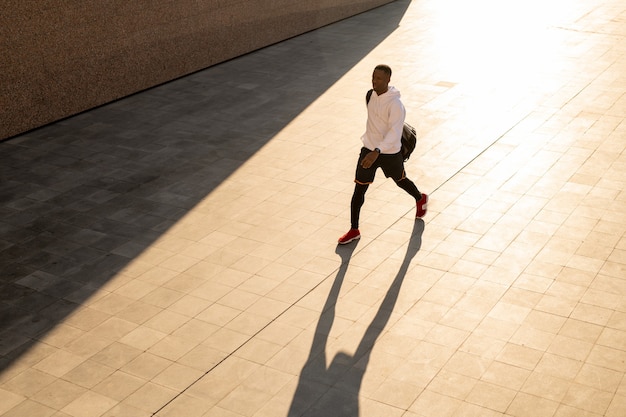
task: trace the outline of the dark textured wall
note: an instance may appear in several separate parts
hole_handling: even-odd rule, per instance
[[[157,0],[149,1],[105,0],[90,2],[75,0],[40,0],[36,1],[4,0],[0,17],[0,141],[46,124],[179,77],[387,3],[392,0]]]

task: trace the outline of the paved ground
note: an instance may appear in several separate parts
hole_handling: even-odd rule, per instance
[[[314,417],[471,417],[624,417],[626,411],[626,7],[621,0],[478,2],[425,0],[396,2],[0,144],[0,269],[0,416],[145,417]],[[337,248],[336,239],[347,230],[354,165],[365,120],[364,99],[374,64],[387,63],[395,70],[391,82],[402,91],[409,119],[419,127],[419,148],[407,164],[408,174],[432,199],[425,221],[414,221],[414,202],[381,175],[366,197],[359,243]]]

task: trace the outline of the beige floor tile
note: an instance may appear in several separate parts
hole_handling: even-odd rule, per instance
[[[150,382],[148,382],[129,395],[122,403],[136,408],[140,410],[148,411],[154,413],[169,402],[173,398],[178,394],[178,391]]]
[[[490,298],[483,297],[475,295],[466,294],[455,306],[456,308],[473,313],[480,315],[486,315],[493,307],[497,301]]]
[[[546,353],[542,357],[538,364],[535,371],[569,380],[573,379],[577,375],[581,368],[582,364],[580,361],[562,356]]]
[[[551,400],[523,393],[519,393],[513,400],[506,413],[512,416],[521,417],[531,415],[539,417],[553,417],[559,406],[559,403]]]
[[[275,369],[263,366],[257,369],[244,380],[243,385],[252,389],[266,393],[272,396],[276,395],[289,383],[293,380],[293,375],[288,374]]]
[[[559,407],[554,417],[564,417],[568,416],[579,417],[597,417],[600,415],[578,408],[577,408],[562,404]]]
[[[152,329],[145,326],[140,326],[119,340],[122,343],[140,350],[146,350],[153,346],[168,335],[166,333]]]
[[[266,365],[280,371],[293,375],[297,375],[300,373],[302,366],[307,359],[309,352],[308,350],[304,350],[296,347],[286,347],[283,348],[265,363]]]
[[[104,366],[107,366],[115,368],[119,368],[125,365],[134,359],[142,353],[142,350],[119,342],[114,342],[91,357],[90,360],[98,363]],[[79,367],[72,370],[75,371],[81,367]],[[71,374],[66,374],[66,377]]]
[[[62,409],[61,411],[71,416],[80,417],[95,417],[100,416],[117,404],[117,401],[110,398],[91,391],[87,391]]]
[[[128,297],[113,293],[109,293],[95,302],[90,305],[91,308],[106,314],[112,315],[116,314],[130,305],[134,300]]]
[[[584,364],[574,381],[579,384],[589,386],[599,390],[610,392],[617,392],[619,388],[623,375],[619,372],[596,366],[587,364]]]
[[[531,310],[530,308],[512,304],[501,301],[495,305],[488,315],[488,317],[494,318],[499,320],[504,321],[510,322],[516,324],[522,324]]]
[[[531,371],[506,364],[495,361],[491,364],[481,378],[484,381],[512,390],[519,391],[526,381],[531,373]]]
[[[65,323],[66,324],[85,331],[88,331],[110,318],[110,314],[105,313],[100,311],[93,308],[87,307],[88,308],[83,308],[75,312],[66,318]]]
[[[580,301],[586,304],[590,304],[601,308],[605,308],[611,310],[619,309],[621,302],[622,298],[620,295],[609,292],[601,291],[589,288]]]
[[[480,379],[493,361],[490,359],[462,352],[458,352],[454,355],[453,355],[443,368],[444,369],[450,372],[458,373],[465,376],[475,379]]]
[[[533,372],[528,378],[521,390],[522,392],[553,401],[560,402],[567,392],[571,384],[569,380],[550,375],[537,372]]]
[[[201,343],[213,334],[219,327],[215,325],[193,318],[173,331],[172,336],[188,340],[192,343],[196,342]]]
[[[567,319],[558,333],[561,335],[590,343],[595,343],[600,335],[603,331],[603,327],[595,324],[573,319]]]
[[[147,304],[140,301],[136,301],[117,314],[116,313],[116,317],[125,320],[138,324],[142,324],[163,310],[157,307]]]
[[[428,387],[428,389],[437,393],[452,397],[460,400],[464,400],[478,382],[478,380],[452,371],[441,370],[432,380],[432,381]]]
[[[461,405],[462,401],[451,397],[427,390],[424,390],[410,407],[409,411],[415,412],[418,415],[425,417],[433,417],[437,416],[442,417],[448,417],[453,416],[455,412]]]
[[[519,367],[524,369],[533,370],[542,359],[543,354],[541,351],[512,343],[507,343],[496,358],[499,361],[510,365]]]
[[[626,411],[626,397],[620,395],[616,395],[610,405],[605,415],[608,417],[617,417],[624,414]]]
[[[155,290],[158,286],[154,284],[144,281],[137,279],[133,279],[128,282],[117,289],[115,291],[116,294],[123,295],[128,298],[135,300],[139,300],[151,292]]]
[[[490,410],[498,411],[503,413],[509,406],[515,397],[517,391],[497,385],[480,381],[479,381],[468,395],[465,401],[474,404],[481,406]]]
[[[193,349],[200,342],[195,342],[189,339],[170,335],[168,335],[149,348],[148,351],[149,352],[172,361],[176,361]]]
[[[225,328],[221,328],[214,333],[211,338],[208,339],[202,344],[208,347],[225,352],[226,353],[232,352],[237,349],[249,339],[249,336],[239,332]]]
[[[537,329],[531,326],[526,325],[522,325],[511,338],[510,342],[521,346],[525,346],[540,351],[546,351],[552,345],[556,335],[552,333]]]
[[[54,376],[59,377],[68,372],[83,362],[84,362],[85,358],[63,350],[58,350],[58,351],[39,362],[33,368]]]
[[[67,352],[83,358],[87,358],[99,352],[104,349],[112,343],[112,340],[97,336],[89,332],[88,332],[65,345],[63,349]]]
[[[211,400],[218,402],[239,385],[256,370],[261,366],[247,360],[239,358],[232,358],[228,361],[222,362],[209,373],[188,389],[188,394],[201,399]]]
[[[582,361],[587,357],[593,346],[591,343],[563,336],[558,335],[554,339],[547,351],[552,354],[558,355],[563,357]]]
[[[605,391],[601,391],[591,387],[573,383],[570,387],[562,402],[567,405],[601,415],[605,414],[613,398],[613,394]]]
[[[208,307],[195,317],[200,320],[211,324],[219,327],[224,326],[240,314],[241,314],[241,310],[218,303],[214,303]]]
[[[110,366],[104,365],[92,360],[87,360],[74,368],[62,377],[65,380],[82,387],[90,389],[115,371],[115,369]]]
[[[164,284],[165,287],[170,289],[184,293],[189,293],[197,288],[205,282],[205,280],[201,278],[192,276],[188,274],[184,273],[180,273],[174,277]]]
[[[189,317],[174,311],[168,310],[162,310],[144,323],[143,322],[144,329],[147,328],[165,334],[170,334],[182,326],[189,321]],[[145,330],[138,330],[139,334]]]
[[[388,405],[397,409],[397,413],[401,410],[405,410],[413,403],[420,393],[423,388],[406,381],[402,381],[402,382],[391,379],[386,379],[381,385],[372,395],[371,399],[380,403]]]
[[[181,416],[182,415],[190,417],[202,417],[213,407],[214,403],[183,394],[177,398],[176,401],[165,406],[159,413],[160,416],[169,417]]]
[[[145,296],[140,299],[141,301],[155,306],[161,308],[167,308],[169,307],[184,296],[184,294],[164,287],[158,287],[152,291]]]
[[[471,417],[477,417],[481,416],[488,417],[501,417],[504,415],[502,413],[477,405],[471,403],[463,402],[459,407],[453,415],[453,417],[460,417],[464,416]]]
[[[237,288],[222,297],[219,301],[220,304],[235,309],[242,311],[248,308],[257,301],[259,300],[260,296],[257,294],[239,289]]]
[[[148,417],[152,415],[152,412],[144,411],[139,409],[122,403],[120,403],[109,410],[102,415],[102,417]],[[64,417],[67,415],[63,414],[58,417]]]
[[[563,326],[566,320],[566,318],[559,315],[536,310],[531,311],[527,317],[524,324],[536,329],[544,331],[555,334],[558,334],[559,331]]]
[[[152,381],[156,383],[175,390],[178,392],[182,392],[205,374],[202,370],[195,369],[191,367],[175,363],[174,363],[154,378]]]
[[[46,335],[44,340],[47,345],[53,346],[57,348],[61,348],[67,344],[83,335],[85,331],[67,325],[61,324]]]
[[[56,410],[40,403],[35,401],[29,400],[25,400],[2,415],[9,417],[31,416],[40,417],[45,417],[52,416]]]
[[[457,348],[463,344],[469,334],[469,331],[441,325],[435,325],[428,333],[424,339],[427,342]]]
[[[586,322],[604,326],[610,318],[613,312],[613,310],[588,304],[579,303],[572,312],[571,317]]]
[[[32,399],[55,410],[60,410],[70,403],[74,401],[79,397],[86,393],[87,389],[66,381],[58,380],[40,391],[32,397]]]
[[[148,352],[143,352],[136,357],[121,368],[119,370],[144,379],[149,380],[171,365],[172,361],[171,361]]]
[[[485,317],[479,326],[475,329],[474,333],[483,336],[503,341],[509,341],[520,326],[516,324],[508,321],[505,321],[490,317]]]
[[[112,317],[99,325],[89,332],[93,336],[105,339],[109,339],[114,341],[124,336],[136,328],[137,324],[116,317]]]
[[[621,372],[626,372],[626,352],[614,348],[597,345],[594,346],[587,360],[587,363],[600,366]]]
[[[428,360],[417,356],[417,361],[409,361],[399,367],[391,374],[391,378],[400,381],[405,381],[413,386],[424,388],[429,385],[429,384],[438,372],[439,368],[436,364],[440,359],[436,358]]]
[[[563,298],[559,296],[551,294],[545,294],[534,309],[539,310],[539,311],[556,315],[566,318],[570,316],[572,312],[576,307],[576,301],[567,298]]]
[[[453,308],[441,319],[440,323],[447,326],[457,329],[471,332],[477,328],[483,317],[482,315],[461,310]]]
[[[516,306],[529,309],[528,315],[532,310],[538,303],[542,296],[541,294],[534,291],[524,289],[516,288],[510,288],[503,297],[502,301]]]
[[[122,401],[146,383],[145,380],[135,376],[130,375],[120,371],[116,371],[101,381],[98,385],[93,388],[93,391],[118,401]]]
[[[159,266],[178,272],[183,272],[199,262],[197,258],[181,254],[176,254],[162,261]]]
[[[25,370],[2,384],[1,388],[11,393],[28,397],[32,396],[42,389],[53,383],[56,379],[55,377],[44,372],[34,369],[25,369]]]
[[[472,333],[458,350],[475,355],[483,356],[490,359],[497,357],[507,344],[506,341],[483,335]]]
[[[7,391],[3,389],[0,389],[0,413],[3,413],[11,409],[24,401],[26,397]]]

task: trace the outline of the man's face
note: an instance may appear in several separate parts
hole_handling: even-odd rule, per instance
[[[390,78],[384,71],[380,70],[374,70],[372,78],[372,85],[377,94],[381,94],[387,92],[389,81],[390,83]]]

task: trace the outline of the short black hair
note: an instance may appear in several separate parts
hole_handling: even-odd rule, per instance
[[[390,67],[388,65],[380,64],[375,67],[375,70],[380,70],[384,72],[390,77],[391,77],[392,71]]]

